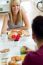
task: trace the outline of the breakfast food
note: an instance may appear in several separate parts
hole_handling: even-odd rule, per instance
[[[20,61],[21,60],[20,56],[14,56],[10,58],[12,59],[10,60],[16,61]]]
[[[14,61],[15,61],[15,56],[11,57],[11,60]]]
[[[15,61],[11,61],[7,64],[10,65],[16,65],[16,62]]]
[[[29,36],[29,32],[24,30],[22,30],[22,34],[25,36]]]
[[[23,61],[26,55],[27,54],[24,54],[20,56],[21,60]]]
[[[11,30],[8,32],[8,39],[16,41],[20,41],[18,40],[23,36],[29,36],[29,32],[28,32],[24,30],[13,30],[15,29]]]
[[[21,30],[12,30],[8,32],[8,37],[10,40],[19,41],[20,38],[22,34]]]
[[[11,56],[11,61],[7,64],[10,65],[17,65],[17,61],[20,61],[22,59],[18,56],[13,56],[12,58]]]
[[[4,49],[0,51],[2,53],[10,52],[9,51],[9,49]]]
[[[28,49],[28,47],[24,46],[22,46],[20,52],[21,50],[21,54],[26,54],[28,52],[26,52]]]
[[[22,31],[24,30],[19,30],[18,33],[20,35],[22,35]]]

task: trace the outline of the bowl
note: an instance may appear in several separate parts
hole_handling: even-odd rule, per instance
[[[18,30],[14,31],[16,30],[12,30],[8,32],[8,39],[16,41],[20,41],[19,40],[21,37],[22,33],[19,29],[19,32]]]

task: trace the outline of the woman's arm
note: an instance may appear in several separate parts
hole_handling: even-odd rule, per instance
[[[22,10],[21,11],[23,20],[24,26],[20,28],[26,30],[31,28],[29,21],[29,20],[24,9]]]
[[[3,24],[2,28],[1,33],[6,33],[7,29],[8,19],[8,14],[2,16],[5,18],[3,20]]]

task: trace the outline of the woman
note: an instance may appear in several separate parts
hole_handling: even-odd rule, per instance
[[[5,21],[2,30],[3,33],[5,32],[5,30],[7,30],[7,25],[8,25],[8,29],[23,29],[23,30],[26,30],[30,28],[30,25],[28,20],[28,18],[25,11],[24,11],[24,9],[20,8],[20,0],[13,0],[11,1],[11,7],[10,8],[12,8],[10,9],[11,10],[9,15],[9,18],[7,19],[9,21],[6,23]],[[9,19],[9,20],[8,19]],[[5,25],[6,24],[6,25]],[[6,26],[6,27],[5,27]]]

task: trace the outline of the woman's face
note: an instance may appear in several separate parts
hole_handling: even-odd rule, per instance
[[[15,13],[15,16],[18,12],[20,8],[20,5],[16,3],[13,3],[12,6],[12,11],[14,15]]]

